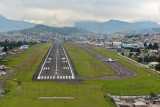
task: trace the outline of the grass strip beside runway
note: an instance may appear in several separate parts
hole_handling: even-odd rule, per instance
[[[78,72],[79,76],[88,77],[96,77],[105,76],[109,76],[114,74],[114,71],[102,62],[98,60],[72,60],[72,61],[75,67],[77,72]],[[79,47],[74,45],[70,43],[63,43],[63,44],[65,48],[65,49],[69,49],[65,51],[69,52],[68,53],[71,58],[72,59],[95,59],[94,56],[93,56],[84,50],[80,48]],[[72,49],[72,50],[68,50],[70,49]]]

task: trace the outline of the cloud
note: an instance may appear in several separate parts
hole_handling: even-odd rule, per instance
[[[160,1],[158,0],[4,0],[0,0],[0,14],[1,14],[9,18],[21,20],[25,20],[31,22],[32,22],[49,25],[52,26],[73,26],[75,21],[85,20],[100,21],[102,22],[110,19],[114,19],[133,22],[136,21],[154,21],[160,23]]]

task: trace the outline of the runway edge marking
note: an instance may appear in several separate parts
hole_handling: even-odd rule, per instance
[[[74,75],[72,69],[72,68],[68,59],[68,57],[64,48],[62,44],[61,45],[62,47],[66,57],[68,63],[71,71],[72,77],[72,79],[74,79]]]
[[[50,49],[44,62],[42,66],[39,74],[37,78],[38,79],[40,79],[40,75],[44,66],[45,63],[48,57],[53,46],[53,43]]]

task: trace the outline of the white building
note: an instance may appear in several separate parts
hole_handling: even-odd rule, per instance
[[[28,49],[28,45],[22,45],[21,47],[20,45],[20,50],[27,49]]]

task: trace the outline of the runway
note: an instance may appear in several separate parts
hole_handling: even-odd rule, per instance
[[[74,80],[75,78],[75,74],[73,70],[73,68],[70,62],[67,54],[62,44],[60,43],[54,43],[49,50],[42,63],[39,67],[39,70],[36,77],[37,80]]]

